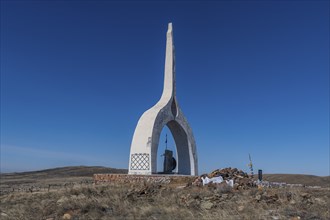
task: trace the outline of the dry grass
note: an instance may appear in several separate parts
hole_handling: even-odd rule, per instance
[[[72,168],[65,168],[29,173],[1,175],[0,190],[0,220],[15,219],[42,219],[46,220],[67,219],[81,220],[86,219],[210,219],[223,219],[227,220],[234,219],[315,219],[330,219],[329,211],[330,197],[329,188],[314,189],[310,188],[296,188],[258,189],[254,188],[246,190],[234,191],[225,185],[212,185],[203,187],[191,186],[183,188],[179,186],[186,185],[184,180],[167,185],[145,184],[119,184],[93,185],[91,173],[106,169],[94,166],[91,170],[83,170],[87,167],[79,167],[78,169]],[[72,176],[60,173],[71,172]]]
[[[284,189],[265,189],[261,190],[253,189],[233,192],[215,186],[207,187],[188,187],[179,189],[167,186],[155,185],[121,185],[110,184],[97,186],[89,185],[76,185],[69,189],[63,189],[47,192],[22,193],[16,192],[1,196],[1,204],[0,208],[2,220],[9,219],[62,219],[69,216],[73,219],[227,219],[290,219],[298,216],[302,219],[329,219],[329,189],[308,189],[304,188]]]

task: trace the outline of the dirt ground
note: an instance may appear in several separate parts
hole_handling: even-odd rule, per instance
[[[15,219],[42,219],[46,220],[67,219],[177,219],[287,219],[295,220],[302,219],[330,219],[330,187],[314,188],[307,187],[259,188],[254,187],[236,190],[224,184],[211,184],[207,186],[195,186],[190,183],[160,184],[145,183],[123,184],[110,183],[95,185],[89,173],[85,175],[52,175],[48,172],[41,173],[2,175],[0,187],[0,220]]]

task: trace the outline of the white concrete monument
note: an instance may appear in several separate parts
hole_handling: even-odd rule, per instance
[[[174,138],[176,146],[177,164],[177,174],[194,175],[198,175],[198,170],[196,146],[192,130],[189,125],[178,104],[176,96],[175,65],[175,51],[173,43],[173,38],[172,23],[169,23],[168,26],[166,48],[164,86],[162,95],[159,101],[151,108],[143,113],[139,120],[132,139],[129,162],[129,174],[136,174],[149,175],[157,172],[157,154],[160,135],[162,130],[165,125],[169,128]]]

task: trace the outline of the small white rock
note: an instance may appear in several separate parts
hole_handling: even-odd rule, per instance
[[[69,213],[65,213],[62,218],[62,219],[69,220],[71,219],[71,215]]]
[[[238,211],[241,212],[243,211],[245,207],[241,205],[242,206],[238,206]]]
[[[8,215],[6,213],[2,212],[1,211],[1,216],[4,217],[8,217]]]

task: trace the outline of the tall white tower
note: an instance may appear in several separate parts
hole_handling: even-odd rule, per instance
[[[139,120],[134,133],[131,145],[129,163],[129,174],[141,174],[146,175],[156,173],[157,169],[157,154],[160,135],[162,130],[165,125],[169,128],[175,140],[177,152],[177,166],[178,174],[194,175],[198,175],[198,167],[196,145],[192,130],[189,125],[179,106],[176,96],[175,65],[175,51],[173,41],[173,34],[172,23],[169,23],[168,26],[166,48],[165,68],[164,79],[164,86],[162,95],[159,101],[154,106],[143,113]]]

